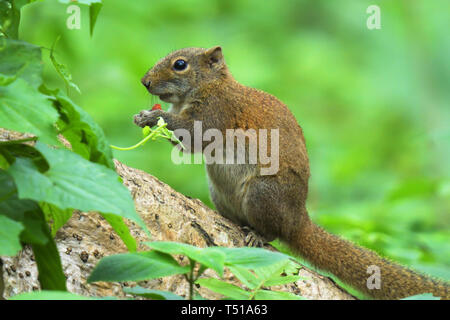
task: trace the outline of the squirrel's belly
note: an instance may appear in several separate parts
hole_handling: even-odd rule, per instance
[[[248,190],[248,184],[252,178],[256,176],[258,171],[256,165],[244,164],[211,164],[206,166],[206,168],[209,180],[210,190],[212,199],[219,213],[235,221],[237,220],[244,223],[248,223],[246,213],[243,207],[243,203]]]

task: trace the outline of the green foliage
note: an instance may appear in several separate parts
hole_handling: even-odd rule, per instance
[[[57,132],[53,125],[56,121],[58,117],[57,111],[52,107],[51,103],[44,95],[40,93],[29,84],[22,79],[18,79],[13,82],[5,86],[0,86],[0,121],[6,129],[32,133],[38,136],[45,142],[55,145],[59,144],[56,137]],[[36,108],[26,108],[30,105],[34,105]]]
[[[181,274],[189,272],[189,268],[181,266],[169,255],[154,251],[149,252],[131,253],[114,255],[103,258],[92,272],[87,282],[106,281],[138,281],[158,278],[175,274]]]
[[[287,292],[276,291],[264,289],[266,287],[276,286],[294,282],[305,278],[297,275],[286,275],[287,267],[293,262],[285,259],[278,262],[274,262],[263,256],[261,258],[266,261],[263,268],[261,266],[250,268],[245,268],[238,264],[234,265],[229,262],[229,269],[250,291],[243,290],[239,287],[217,279],[198,279],[197,283],[213,291],[234,299],[277,300],[300,300],[305,299],[300,296]],[[245,253],[246,248],[242,248]],[[267,263],[269,260],[271,263]]]
[[[146,252],[115,255],[103,258],[95,268],[89,278],[89,282],[102,281],[138,281],[152,279],[175,274],[184,274],[190,286],[189,299],[199,298],[194,291],[194,283],[198,284],[232,299],[301,299],[301,297],[285,292],[271,292],[263,288],[294,282],[303,278],[290,273],[297,271],[287,255],[256,248],[232,248],[216,247],[198,248],[187,244],[172,242],[157,241],[145,243],[154,250]],[[208,268],[213,270],[222,278],[225,266],[249,289],[248,291],[225,281],[213,278],[200,278]],[[157,299],[175,299],[180,297],[159,291],[143,289],[139,287],[125,290],[126,293]],[[189,264],[183,266],[173,259],[171,255],[182,256],[188,258]]]
[[[50,53],[50,58],[56,70],[61,77],[64,81],[66,85],[66,90],[68,93],[70,87],[74,88],[77,92],[81,94],[81,92],[79,88],[72,80],[72,76],[68,70],[66,65],[60,63],[56,61],[56,59],[54,55],[54,49],[56,45],[60,38],[61,37],[58,37],[52,46]]]
[[[388,2],[380,4],[382,16],[382,30],[370,31],[365,28],[366,10],[371,1],[344,1],[337,3],[324,0],[310,1],[285,0],[267,2],[262,7],[258,1],[185,0],[116,2],[103,11],[101,22],[96,27],[96,36],[89,39],[102,6],[101,1],[77,1],[88,6],[89,29],[67,30],[64,22],[67,16],[64,5],[55,1],[42,1],[37,5],[25,6],[33,0],[0,0],[0,127],[31,133],[38,137],[0,143],[0,219],[5,222],[0,230],[0,253],[14,255],[20,242],[31,244],[53,263],[57,260],[52,249],[54,243],[42,222],[43,213],[52,226],[52,235],[70,217],[73,207],[48,202],[19,198],[14,178],[8,173],[10,169],[32,170],[33,176],[44,177],[55,171],[44,155],[28,142],[48,143],[64,150],[56,138],[57,133],[62,134],[79,157],[90,163],[114,169],[109,140],[121,145],[130,145],[141,132],[132,122],[132,115],[155,102],[137,80],[161,57],[180,47],[222,45],[227,63],[238,82],[273,93],[288,105],[304,129],[311,165],[308,208],[314,219],[329,230],[424,272],[450,279],[450,231],[449,129],[447,47],[448,11],[450,4],[435,0],[414,3]],[[117,152],[116,157],[129,165],[150,172],[183,193],[200,199],[211,206],[203,165],[175,166],[170,161],[170,144],[156,142],[131,152]],[[252,268],[267,267],[254,256],[253,261],[240,251],[231,252],[216,250],[215,254],[236,276],[250,291],[259,277]],[[118,233],[131,252],[136,250],[137,245],[119,214],[101,213]],[[84,94],[70,98],[59,90],[50,90],[46,87],[64,86],[70,77],[69,68]],[[48,286],[59,287],[60,280],[45,279],[50,268],[57,267],[57,263],[39,268]],[[290,274],[266,280],[264,285],[295,281],[296,276]],[[191,282],[208,267],[197,262],[197,275],[191,264],[186,276]],[[50,46],[60,34],[59,50],[41,56],[42,49]],[[253,298],[269,297],[272,293],[259,289]],[[209,265],[219,271],[220,262],[213,260]],[[56,55],[56,72],[50,67]]]
[[[19,239],[20,234],[24,228],[22,224],[14,221],[5,216],[0,215],[0,255],[8,256],[12,256],[16,255],[19,250],[21,250],[21,245]]]
[[[0,127],[32,134],[36,137],[12,141],[0,141],[0,220],[3,224],[0,231],[1,255],[14,255],[21,247],[21,242],[31,245],[38,268],[41,287],[45,290],[66,290],[66,282],[57,248],[53,238],[57,231],[71,216],[74,209],[89,211],[100,211],[124,241],[130,251],[135,251],[137,246],[123,220],[124,217],[133,220],[146,230],[145,224],[135,211],[134,204],[128,191],[122,184],[114,169],[111,151],[101,128],[80,108],[58,90],[52,91],[43,86],[42,75],[41,49],[24,41],[0,37]],[[2,29],[7,36],[17,38],[18,22],[20,18],[20,6],[32,1],[13,1],[9,7],[10,11],[1,14],[9,20],[1,20]],[[50,55],[57,70],[69,82],[67,70],[53,58],[53,48]],[[72,151],[63,148],[56,135],[62,134],[73,146]],[[23,143],[39,140],[32,146]],[[58,148],[49,147],[46,143],[56,146]],[[51,232],[48,223],[52,225]]]
[[[185,149],[184,145],[181,142],[174,134],[173,131],[166,129],[167,124],[162,117],[159,117],[156,127],[153,129],[147,126],[142,129],[143,139],[134,145],[129,147],[119,147],[111,145],[112,148],[117,150],[126,151],[132,150],[140,146],[145,144],[149,140],[155,140],[159,138],[167,139],[171,141],[176,142],[184,149]]]
[[[46,1],[24,8],[21,32],[24,40],[49,48],[59,34],[57,58],[70,69],[83,94],[72,97],[75,103],[82,106],[105,131],[106,136],[114,145],[127,146],[134,144],[142,131],[132,123],[132,115],[160,101],[150,96],[139,80],[160,58],[179,48],[195,46],[201,47],[222,46],[226,62],[235,78],[241,83],[267,91],[285,102],[304,130],[311,168],[308,202],[308,209],[313,219],[329,231],[368,247],[399,262],[450,280],[450,231],[450,169],[449,92],[448,51],[450,40],[445,31],[449,29],[450,2],[439,0],[409,2],[391,1],[380,2],[382,29],[369,31],[366,27],[366,9],[373,1],[284,0],[267,2],[230,0],[178,0],[154,1],[134,0],[105,5],[100,14],[94,36],[90,39],[89,11],[82,11],[86,27],[79,30],[68,30],[65,26],[65,6],[55,1]],[[114,157],[128,165],[150,173],[182,193],[201,200],[212,207],[203,165],[173,165],[170,157],[172,145],[164,141],[156,141],[127,152],[114,151]],[[50,66],[43,69],[46,83],[64,88],[64,84]],[[162,107],[166,110],[169,105],[163,102]]]

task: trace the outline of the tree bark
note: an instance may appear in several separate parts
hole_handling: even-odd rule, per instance
[[[154,240],[174,241],[186,243],[201,247],[212,246],[240,247],[245,245],[246,232],[240,227],[209,208],[197,199],[192,199],[181,194],[149,174],[115,161],[117,173],[122,177],[124,185],[129,189],[134,199],[137,211],[144,220]],[[107,296],[126,297],[121,288],[137,284],[133,282],[117,283],[102,282],[87,284],[86,280],[98,261],[103,257],[128,251],[122,241],[105,220],[97,212],[82,212],[75,210],[73,217],[57,232],[56,241],[67,282],[68,291],[87,296]],[[36,264],[30,247],[26,246],[16,257],[0,257],[0,269],[3,274],[3,297],[7,298],[17,294],[40,289]],[[308,299],[355,299],[336,284],[332,280],[298,264],[298,274],[306,278],[290,284],[270,288],[279,291],[285,291],[300,295]],[[178,275],[160,279],[138,282],[140,286],[152,289],[170,291],[182,296],[187,296],[189,287],[184,277]],[[126,221],[134,238],[140,243],[149,240],[141,229],[132,222]],[[0,140],[10,140],[24,137],[0,128]],[[218,299],[222,296],[200,287],[199,293],[206,299]],[[223,278],[231,283],[242,286],[230,272],[226,271]],[[217,277],[215,271],[209,270],[202,276]],[[149,250],[146,246],[139,244],[139,250]],[[275,250],[269,245],[265,245],[266,249]],[[0,275],[0,297],[1,293],[1,273]]]

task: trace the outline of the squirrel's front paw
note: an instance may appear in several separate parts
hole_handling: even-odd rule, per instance
[[[140,127],[144,127],[147,126],[152,127],[156,125],[159,117],[161,117],[163,113],[161,110],[156,110],[152,111],[148,110],[144,110],[134,116],[134,123]]]

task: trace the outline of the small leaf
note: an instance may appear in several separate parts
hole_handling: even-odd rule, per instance
[[[226,256],[225,261],[225,265],[230,266],[240,266],[246,268],[256,268],[271,265],[283,261],[289,260],[289,256],[278,252],[274,252],[260,248],[251,248],[247,247],[237,248],[232,248],[218,247],[217,249],[223,252]]]
[[[57,37],[51,48],[50,53],[50,59],[57,72],[61,77],[64,81],[66,85],[66,89],[67,93],[69,91],[69,87],[73,87],[77,92],[81,94],[81,92],[79,88],[76,84],[72,82],[72,76],[69,71],[66,65],[60,63],[56,61],[56,59],[54,55],[54,48],[59,40],[60,38],[61,37]]]
[[[89,9],[90,19],[90,33],[91,37],[92,37],[97,18],[102,7],[102,4],[100,0],[98,2],[94,3],[91,4]]]
[[[145,126],[142,130],[142,133],[144,138],[148,136],[151,132],[151,128],[149,126]]]
[[[20,251],[22,247],[20,243],[20,234],[24,228],[22,224],[10,219],[5,216],[1,215],[1,210],[0,213],[0,256],[14,256]]]
[[[228,269],[246,286],[250,289],[255,289],[260,283],[261,282],[252,272],[245,268],[237,266],[228,266]]]
[[[239,287],[229,283],[213,278],[203,278],[197,280],[196,283],[213,291],[223,295],[230,298],[239,300],[250,299],[250,292],[248,292]]]
[[[131,253],[114,255],[102,258],[90,275],[88,281],[89,283],[99,281],[139,281],[158,278],[175,274],[183,274],[189,272],[190,268],[181,266],[169,255],[154,251],[149,252]]]
[[[110,214],[106,214],[102,213],[101,215],[104,217],[114,230],[119,236],[127,247],[127,249],[131,252],[136,252],[137,248],[137,244],[135,239],[132,236],[128,227],[124,221],[122,217],[116,215]]]
[[[172,242],[157,241],[153,242],[145,242],[145,244],[154,249],[158,251],[170,254],[179,254],[184,255],[195,261],[208,267],[216,271],[219,275],[223,275],[224,262],[225,256],[222,252],[218,251],[216,247],[200,248],[190,245],[182,243]]]
[[[125,293],[140,296],[147,298],[149,298],[155,300],[184,300],[184,298],[171,292],[165,291],[148,289],[138,286],[130,288],[124,288],[123,290]]]
[[[73,209],[67,209],[63,210],[55,206],[45,202],[41,202],[40,206],[44,213],[47,221],[51,223],[51,231],[53,238],[57,232],[71,217],[73,213]]]
[[[61,145],[57,139],[57,132],[54,125],[58,118],[58,114],[46,97],[32,87],[24,79],[19,79],[6,86],[0,86],[0,127],[13,130],[35,134],[40,139],[50,144],[57,145]]]

